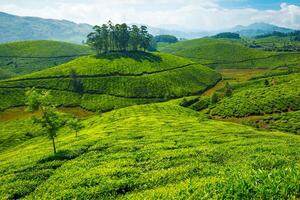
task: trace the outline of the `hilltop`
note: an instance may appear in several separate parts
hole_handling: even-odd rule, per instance
[[[27,74],[61,64],[83,55],[92,54],[93,52],[89,47],[81,45],[77,45],[63,42],[42,40],[40,41],[32,41],[14,42],[10,43],[0,44],[0,64],[1,74],[12,74],[12,76],[17,75]]]

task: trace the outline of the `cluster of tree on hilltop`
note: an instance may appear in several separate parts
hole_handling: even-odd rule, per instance
[[[220,38],[235,39],[240,39],[240,35],[237,33],[227,32],[223,32],[225,33],[220,33],[212,37],[216,38]]]
[[[154,37],[150,34],[149,34],[146,26],[139,27],[135,25],[129,27],[126,23],[114,25],[110,20],[108,24],[104,24],[101,26],[94,26],[94,31],[88,35],[87,43],[91,46],[96,50],[98,54],[114,51],[133,51],[144,50],[142,51],[151,50],[155,50],[155,44]]]
[[[178,42],[178,38],[172,35],[158,35],[156,36],[155,37],[155,41],[158,42],[173,43],[174,43]]]

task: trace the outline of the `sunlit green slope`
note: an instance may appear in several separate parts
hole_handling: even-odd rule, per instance
[[[224,117],[243,117],[253,115],[260,115],[276,113],[296,111],[300,109],[300,73],[288,75],[283,76],[271,77],[263,79],[249,81],[244,83],[233,85],[233,96],[225,98],[216,104],[216,106],[212,110],[212,115],[218,115]]]
[[[28,139],[20,145],[6,149],[0,152],[0,198],[5,199],[14,199],[18,198],[33,199],[94,199],[98,198],[103,199],[219,199],[227,198],[244,199],[291,199],[299,197],[300,155],[300,140],[298,136],[276,132],[261,132],[246,126],[209,120],[197,112],[168,103],[129,107],[91,118],[84,122],[86,128],[79,132],[79,137],[76,138],[74,132],[67,129],[61,131],[57,139],[58,154],[56,160],[52,155],[52,143],[46,136],[35,134],[38,129],[29,124],[16,122],[15,126],[27,126],[32,132],[32,139]],[[1,140],[11,130],[8,126],[0,123],[1,131]]]
[[[77,45],[63,42],[52,41],[48,41],[32,41],[16,42],[1,44],[0,47],[0,68],[7,71],[18,74],[27,74],[32,72],[37,71],[61,64],[69,61],[81,55],[91,54],[93,52],[89,47],[81,45]]]
[[[11,106],[24,104],[24,89],[34,87],[38,89],[42,89],[53,90],[53,94],[59,99],[57,103],[64,106],[66,101],[69,105],[73,105],[81,106],[88,109],[105,111],[129,105],[161,101],[186,96],[203,92],[220,80],[221,76],[216,72],[209,68],[193,62],[188,59],[164,53],[153,53],[136,52],[132,53],[110,53],[99,57],[93,56],[87,56],[76,59],[68,63],[38,72],[8,80],[0,81],[0,94],[5,95],[5,92],[19,93],[15,95],[21,99],[14,98],[14,105],[3,100],[0,107],[4,108],[11,104]],[[3,98],[11,101],[8,96]],[[60,101],[63,97],[67,100]]]
[[[285,67],[289,66],[294,67],[296,64],[299,68],[300,53],[288,53],[268,52],[256,49],[249,48],[244,45],[238,40],[234,40],[210,38],[203,38],[199,39],[184,41],[180,42],[163,47],[160,50],[163,52],[171,53],[177,55],[189,58],[195,61],[209,66],[215,68],[268,68]]]

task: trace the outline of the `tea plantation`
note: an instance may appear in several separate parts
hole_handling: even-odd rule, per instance
[[[57,140],[57,144],[59,151],[55,160],[52,155],[51,142],[44,136],[32,132],[31,138],[16,146],[10,144],[10,140],[4,140],[4,145],[12,147],[0,151],[0,170],[1,174],[0,197],[6,199],[97,199],[204,199],[295,199],[299,197],[300,155],[300,141],[298,136],[277,132],[262,132],[246,126],[231,123],[209,120],[203,115],[170,102],[129,107],[93,117],[84,121],[86,128],[79,132],[79,137],[74,137],[74,132],[67,129],[62,130]],[[30,126],[30,122],[23,122],[15,121],[15,127],[22,126],[18,134]],[[0,125],[2,131],[7,132],[11,130],[10,125]]]
[[[58,65],[69,61],[82,55],[92,54],[93,52],[89,47],[85,46],[72,44],[63,42],[51,41],[22,41],[20,42],[14,42],[2,44],[0,46],[0,79],[7,78],[22,74],[27,74],[44,69]],[[5,75],[9,72],[10,76]]]
[[[299,52],[279,53],[281,52],[269,52],[248,47],[243,44],[241,40],[218,39],[212,38],[202,38],[199,39],[184,41],[162,47],[160,50],[163,52],[171,53],[176,55],[185,57],[214,68],[238,68],[236,69],[245,68],[267,68],[288,67],[295,68],[295,66],[299,67],[300,56]]]
[[[3,109],[19,105],[24,105],[26,88],[30,88],[34,87],[41,90],[52,90],[55,101],[58,105],[71,106],[79,106],[91,110],[106,111],[130,105],[142,104],[146,103],[163,101],[174,98],[200,93],[211,87],[221,79],[221,75],[209,68],[193,62],[187,59],[167,54],[159,53],[152,54],[141,52],[139,53],[112,53],[101,57],[91,56],[82,57],[65,64],[38,72],[8,80],[4,80],[0,82],[0,94],[4,100],[0,104],[0,108]]]

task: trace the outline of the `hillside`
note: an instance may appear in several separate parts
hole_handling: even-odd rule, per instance
[[[86,39],[87,34],[91,32],[93,26],[86,24],[78,24],[65,20],[61,20],[45,19],[34,17],[22,17],[0,12],[0,43],[15,41],[26,40],[56,40],[76,43],[81,44],[82,41]]]
[[[273,68],[285,66],[286,67],[290,66],[292,67],[299,64],[300,57],[300,53],[288,53],[268,52],[252,48],[247,47],[243,44],[241,40],[218,39],[212,38],[202,38],[204,39],[199,39],[179,42],[177,43],[162,47],[159,51],[170,53],[188,58],[205,65],[215,68]]]
[[[218,103],[217,103],[216,107],[212,109],[212,115],[218,115],[224,117],[243,117],[253,115],[259,115],[296,111],[300,109],[300,90],[298,86],[300,85],[300,73],[289,75],[265,78],[265,79],[254,80],[239,84],[233,85],[234,93],[232,97],[226,98]],[[269,85],[264,84],[268,80]]]
[[[94,52],[90,48],[86,46],[78,45],[62,42],[52,41],[48,41],[32,41],[14,42],[10,43],[0,44],[0,66],[1,72],[0,76],[4,77],[5,73],[18,75],[27,74],[44,69],[64,63],[69,61],[82,55],[86,55]]]
[[[230,198],[259,199],[294,199],[299,193],[299,178],[300,141],[298,136],[277,132],[262,132],[246,126],[230,123],[213,121],[198,113],[172,104],[164,103],[129,107],[94,117],[84,121],[86,128],[79,132],[79,137],[75,138],[73,131],[65,129],[60,132],[57,140],[58,154],[58,160],[52,156],[51,141],[44,136],[40,136],[38,128],[34,128],[28,121],[16,121],[6,125],[0,122],[0,126],[4,131],[0,137],[6,137],[12,127],[22,126],[28,128],[19,130],[18,134],[23,134],[28,130],[32,130],[32,136],[17,146],[9,145],[10,140],[2,140],[9,148],[0,152],[0,167],[1,177],[0,196],[9,199],[19,198],[32,199],[66,198],[137,199],[169,199],[175,196],[184,199],[192,197],[198,199],[204,196],[208,199]]]
[[[237,26],[232,29],[230,29],[230,32],[234,32],[238,33],[242,36],[247,37],[253,37],[261,35],[269,34],[274,32],[287,33],[295,31],[292,29],[290,29],[266,23],[255,23],[247,26]]]
[[[24,104],[24,94],[25,88],[50,89],[56,98],[55,102],[60,105],[73,106],[80,106],[90,110],[96,110],[105,111],[130,105],[161,101],[190,95],[200,93],[217,83],[222,78],[219,74],[208,68],[184,58],[162,53],[154,53],[135,52],[131,53],[115,53],[105,54],[98,57],[92,55],[81,57],[62,65],[27,75],[22,76],[9,80],[0,81],[0,92],[6,100],[2,102],[0,107],[3,109],[12,106]],[[6,93],[10,93],[19,98],[10,99]]]

